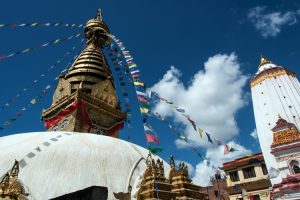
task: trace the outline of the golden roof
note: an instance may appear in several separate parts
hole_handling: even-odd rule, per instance
[[[109,42],[109,30],[102,18],[101,10],[99,9],[95,18],[88,20],[86,24],[84,29],[86,41],[86,47],[77,58],[72,65],[65,76],[65,78],[72,86],[72,90],[76,90],[82,88],[91,89],[91,86],[103,80],[111,79],[112,75],[107,62],[104,56],[102,51],[102,47],[105,43]]]

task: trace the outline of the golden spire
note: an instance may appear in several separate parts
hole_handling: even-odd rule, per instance
[[[266,58],[261,54],[260,63],[258,67],[260,67],[266,64],[271,64],[272,62]]]

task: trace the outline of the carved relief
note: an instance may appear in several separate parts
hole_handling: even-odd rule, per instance
[[[66,96],[71,94],[71,84],[63,78],[61,78],[60,77],[59,82],[53,96],[53,101],[52,105],[56,103],[61,99]]]
[[[272,147],[279,146],[277,145],[298,141],[300,140],[300,135],[296,129],[294,128],[290,128],[292,129],[287,129],[273,134],[273,140]]]
[[[280,157],[276,159],[278,162],[285,161],[293,159],[297,159],[300,158],[300,153],[296,154],[295,154],[287,156]]]
[[[103,101],[113,107],[117,107],[118,103],[118,101],[117,97],[115,93],[115,89],[112,84],[110,80],[107,80],[100,82],[94,85],[93,84],[92,91],[91,95]]]

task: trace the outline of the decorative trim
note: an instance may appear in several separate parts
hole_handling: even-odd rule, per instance
[[[287,70],[282,68],[276,67],[277,68],[272,68],[264,71],[260,73],[256,76],[250,81],[250,86],[252,89],[255,85],[259,84],[265,80],[268,79],[283,75],[289,75],[293,77],[295,77],[295,74]]]

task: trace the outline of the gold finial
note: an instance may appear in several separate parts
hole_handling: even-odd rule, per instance
[[[267,59],[261,54],[260,62],[259,67],[260,67],[266,64],[271,64],[272,62]]]
[[[97,20],[102,21],[102,13],[100,7],[97,11],[96,19],[99,19]]]
[[[147,166],[151,166],[152,164],[152,157],[150,152],[149,152],[146,160],[147,164]]]
[[[175,163],[173,155],[171,155],[170,158],[170,164],[171,168],[175,168]]]

